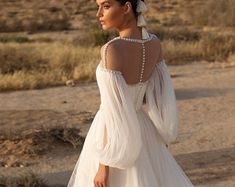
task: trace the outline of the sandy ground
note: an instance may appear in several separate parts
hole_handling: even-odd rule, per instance
[[[94,116],[98,109],[100,102],[97,84],[95,83],[84,84],[73,87],[58,87],[40,90],[10,92],[0,93],[0,175],[14,175],[26,170],[32,170],[44,178],[51,184],[66,186],[74,166],[79,156],[81,146],[74,148],[71,144],[57,140],[46,142],[45,139],[39,137],[39,147],[42,144],[40,155],[37,151],[33,154],[26,150],[35,150],[34,144],[30,144],[30,136],[21,137],[22,134],[28,134],[38,137],[37,133],[40,129],[44,129],[59,128],[70,129],[75,128],[81,130],[80,136],[84,138]],[[211,65],[199,62],[187,65],[175,66],[169,66],[170,71],[173,76],[173,81],[176,93],[180,117],[180,126],[178,139],[175,143],[171,144],[169,148],[176,159],[195,185],[199,187],[230,187],[235,186],[235,78],[235,68],[221,68],[219,64]]]

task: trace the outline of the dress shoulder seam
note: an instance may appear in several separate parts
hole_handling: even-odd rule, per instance
[[[109,45],[115,41],[116,41],[120,38],[116,37],[106,43],[104,46],[103,53],[104,64],[104,68],[107,69],[106,62],[107,50]]]

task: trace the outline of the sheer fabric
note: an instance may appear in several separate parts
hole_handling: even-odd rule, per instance
[[[128,93],[128,89],[124,79],[120,72],[107,70],[100,67],[101,71],[96,72],[98,73],[97,80],[100,91],[101,99],[101,111],[103,119],[102,126],[96,136],[98,157],[101,163],[113,167],[124,169],[133,165],[137,158],[141,149],[142,144],[141,137],[140,126],[135,109],[135,108],[131,99],[131,95]],[[108,140],[107,144],[103,148],[104,130],[106,126]]]
[[[105,60],[102,58],[96,70],[96,76],[101,98],[101,105],[97,112],[89,130],[81,153],[71,176],[68,187],[94,187],[93,181],[98,169],[100,163],[110,166],[109,172],[108,183],[109,187],[192,187],[193,185],[173,157],[165,145],[175,140],[177,136],[178,126],[178,121],[175,95],[167,68],[164,60],[156,64],[150,77],[143,84],[128,85],[121,71],[108,69],[103,66]],[[146,98],[147,111],[145,111],[143,105],[144,94]],[[107,142],[104,142],[105,136],[107,137]],[[103,53],[104,48],[100,51]]]
[[[123,76],[125,79],[127,84],[132,85],[138,83],[140,80],[141,72],[141,68],[143,64],[143,49],[142,45],[141,40],[137,40],[138,42],[127,41],[121,38],[117,38],[110,41],[102,47],[101,54],[102,57],[101,66],[107,69],[117,70],[121,71]],[[145,54],[145,60],[143,76],[143,82],[149,79],[153,71],[154,67],[157,62],[159,58],[160,52],[160,41],[154,36],[156,35],[151,35],[150,39],[144,42]],[[118,67],[120,63],[122,67]]]
[[[167,144],[168,144],[176,140],[178,133],[178,113],[176,103],[175,93],[172,85],[171,78],[164,60],[157,64],[153,73],[153,77],[152,78],[149,82],[149,84],[146,91],[146,104],[147,102],[148,113],[150,118],[153,122],[161,136],[165,142]]]

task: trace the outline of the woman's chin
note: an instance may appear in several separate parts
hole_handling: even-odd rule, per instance
[[[107,31],[112,29],[113,28],[105,24],[101,24],[101,26],[103,30],[107,30]]]
[[[109,28],[105,25],[101,25],[102,29],[105,30],[109,30]]]

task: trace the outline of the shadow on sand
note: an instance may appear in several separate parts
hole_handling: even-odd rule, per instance
[[[199,98],[208,97],[216,97],[225,95],[230,92],[233,92],[234,94],[235,89],[233,88],[221,89],[217,88],[211,89],[213,88],[202,88],[198,89],[176,89],[176,96],[177,100],[195,99]]]
[[[179,164],[183,169],[195,185],[202,184],[219,181],[223,181],[231,179],[235,176],[235,147],[230,147],[232,148],[228,148],[206,151],[200,152],[196,152],[185,154],[174,155],[175,158]]]

